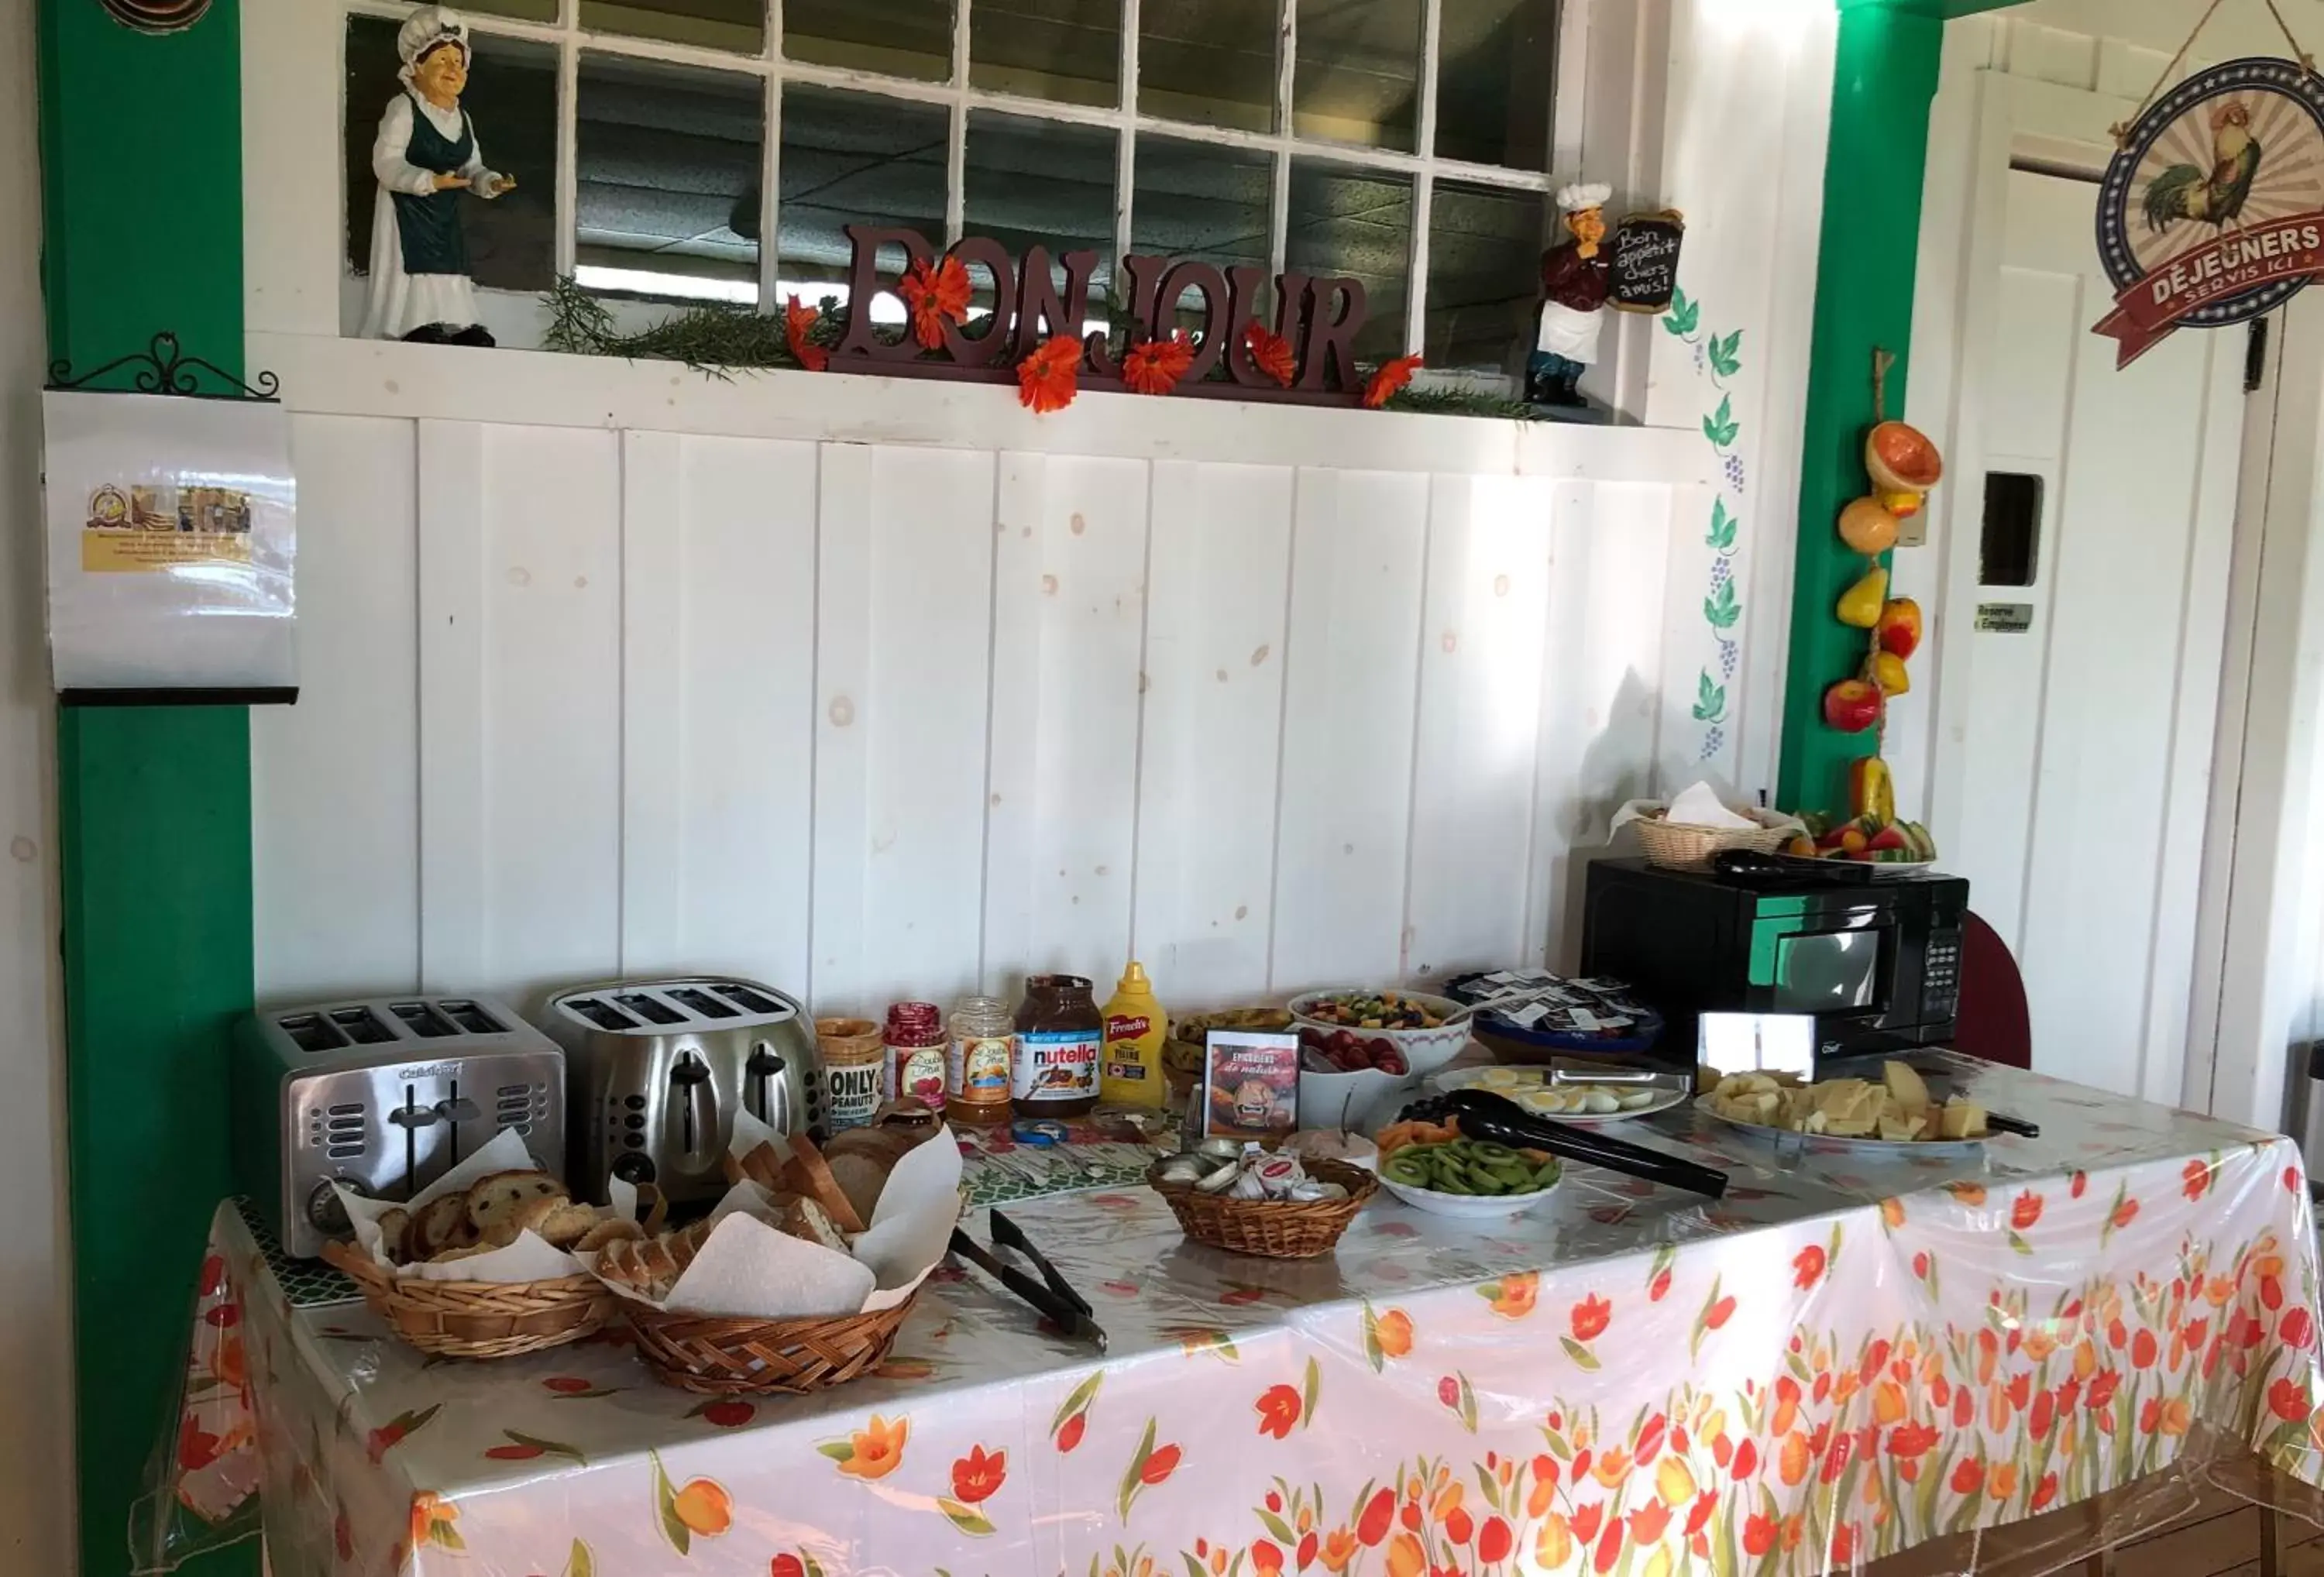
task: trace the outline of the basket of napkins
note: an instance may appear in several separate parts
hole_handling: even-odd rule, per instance
[[[1708,869],[1714,855],[1730,848],[1765,853],[1774,853],[1793,834],[1804,828],[1795,818],[1750,807],[1730,807],[1710,782],[1697,782],[1666,803],[1639,800],[1624,805],[1612,819],[1612,831],[1617,834],[1626,825],[1634,826],[1641,850],[1649,862],[1667,869]]]
[[[845,1187],[823,1152],[804,1136],[784,1139],[742,1112],[729,1153],[739,1179],[708,1216],[675,1231],[611,1244],[590,1258],[595,1273],[634,1328],[640,1359],[665,1384],[705,1395],[805,1393],[847,1382],[876,1368],[885,1359],[926,1277],[944,1256],[961,1211],[961,1157],[949,1130],[936,1125],[891,1159],[882,1177],[851,1175]]]
[[[355,1232],[354,1240],[327,1243],[323,1257],[355,1282],[369,1306],[406,1342],[429,1354],[475,1359],[507,1357],[569,1343],[603,1327],[614,1304],[584,1259],[619,1240],[644,1240],[659,1223],[659,1201],[646,1222],[638,1221],[636,1192],[616,1182],[610,1208],[576,1203],[564,1184],[535,1164],[519,1133],[507,1130],[405,1203],[383,1201],[337,1190]]]

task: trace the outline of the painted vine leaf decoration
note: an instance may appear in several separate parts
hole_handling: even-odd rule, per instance
[[[1738,353],[1743,330],[1738,329],[1722,338],[1713,335],[1707,343],[1706,355],[1713,372],[1722,379],[1734,377],[1739,370],[1740,364]]]
[[[1690,300],[1682,290],[1674,290],[1671,305],[1665,318],[1665,326],[1670,334],[1683,338],[1694,333],[1698,327],[1700,317],[1700,304]]]
[[[1698,698],[1692,709],[1694,719],[1708,724],[1716,724],[1724,720],[1727,687],[1714,682],[1707,668],[1699,674]]]
[[[1713,512],[1704,543],[1723,556],[1730,555],[1735,548],[1741,523],[1740,519],[1728,511],[1722,499],[1714,499]]]
[[[1723,396],[1717,412],[1702,420],[1704,432],[1714,446],[1722,449],[1733,445],[1739,432],[1739,423],[1732,418],[1732,395]]]
[[[1735,593],[1733,581],[1731,577],[1720,582],[1713,595],[1704,599],[1703,611],[1707,622],[1716,630],[1724,631],[1731,629],[1738,621],[1742,609]]]

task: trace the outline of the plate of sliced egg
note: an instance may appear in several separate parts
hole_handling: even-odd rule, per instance
[[[1476,1087],[1505,1095],[1529,1112],[1585,1126],[1644,1117],[1677,1106],[1688,1099],[1689,1092],[1663,1084],[1619,1083],[1554,1082],[1549,1068],[1493,1065],[1459,1069],[1438,1074],[1430,1082],[1442,1091]]]

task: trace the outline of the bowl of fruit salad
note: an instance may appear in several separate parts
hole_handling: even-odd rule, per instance
[[[1428,1074],[1452,1062],[1470,1042],[1473,1010],[1449,998],[1397,990],[1342,989],[1306,992],[1291,1000],[1289,1009],[1305,1048],[1322,1051],[1338,1071],[1375,1070],[1401,1077]]]

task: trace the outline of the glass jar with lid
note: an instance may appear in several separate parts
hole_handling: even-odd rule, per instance
[[[947,1115],[954,1121],[1001,1123],[1012,1118],[1011,1082],[1015,1046],[1015,1018],[1008,1003],[1001,998],[972,994],[957,1001],[950,1013],[947,1075]]]
[[[1102,1019],[1089,978],[1065,974],[1038,974],[1027,977],[1024,1000],[1016,1014],[1016,1046],[1010,1090],[1017,1117],[1062,1118],[1086,1114],[1097,1105]]]

